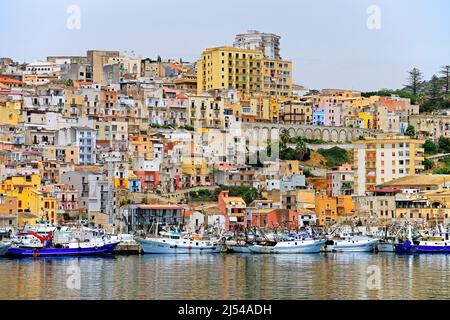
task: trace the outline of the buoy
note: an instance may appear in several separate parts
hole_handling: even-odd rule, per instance
[[[188,246],[188,249],[191,250],[192,250],[192,246]]]

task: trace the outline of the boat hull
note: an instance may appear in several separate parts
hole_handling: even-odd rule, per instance
[[[240,253],[251,254],[252,252],[249,247],[251,246],[243,245],[234,245],[232,246],[228,246],[228,249],[232,251],[234,253]]]
[[[265,246],[259,245],[249,246],[248,248],[252,253],[259,254],[297,254],[320,253],[321,249],[325,242],[325,240],[320,240],[316,241],[296,241],[298,242],[293,241],[285,243],[281,242],[274,246]]]
[[[396,252],[395,245],[394,243],[380,243],[376,245],[376,251],[379,252]]]
[[[418,245],[414,245],[405,243],[403,244],[396,244],[395,247],[396,252],[400,254],[419,253],[433,253],[450,254],[450,247],[448,246],[438,246]]]
[[[12,244],[10,243],[0,243],[0,256],[2,256],[6,255],[6,254],[10,248]]]
[[[169,243],[163,243],[159,241],[147,240],[139,240],[142,250],[146,254],[196,254],[219,253],[222,251],[222,247],[219,245],[206,246],[186,245],[177,244]]]
[[[370,241],[362,243],[351,243],[346,241],[341,243],[337,242],[333,245],[324,245],[323,251],[326,252],[373,252],[375,248],[375,247],[378,243],[378,240],[372,240],[374,241]]]
[[[111,243],[96,247],[84,248],[50,248],[36,249],[16,248],[10,247],[6,255],[10,257],[45,257],[68,256],[95,256],[111,254],[118,244],[119,243]]]

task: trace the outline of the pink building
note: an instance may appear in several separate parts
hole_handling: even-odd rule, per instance
[[[334,104],[327,100],[322,102],[319,105],[318,110],[323,110],[324,112],[324,125],[327,126],[341,126],[341,107]]]
[[[78,196],[78,192],[76,189],[72,189],[69,185],[63,184],[57,185],[50,185],[44,187],[44,191],[48,192],[52,194],[56,197],[57,204],[57,208],[59,212],[77,210],[78,208],[77,204]]]

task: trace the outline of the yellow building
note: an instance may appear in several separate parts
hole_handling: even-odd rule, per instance
[[[373,129],[374,127],[374,119],[373,114],[371,114],[367,112],[359,112],[358,115],[358,117],[361,121],[363,125],[363,128],[369,129]]]
[[[188,112],[188,123],[192,126],[197,128],[202,127],[207,127],[220,128],[224,129],[224,117],[225,99],[220,97],[215,98],[215,97],[208,95],[203,95],[199,96],[189,96],[188,101],[189,108]]]
[[[287,96],[291,94],[292,90],[292,63],[288,61],[264,59],[264,54],[260,51],[254,50],[240,49],[232,47],[222,46],[224,47],[210,48],[203,52],[200,59],[197,64],[197,92],[200,96],[204,91],[215,90],[237,90],[247,94],[261,92],[272,95]]]
[[[302,175],[303,173],[303,169],[300,164],[301,163],[297,160],[285,160],[280,163],[280,171],[282,175],[287,175],[289,176],[294,174],[297,175]]]
[[[306,125],[312,125],[313,121],[313,109],[311,105],[302,101],[290,100],[284,103],[284,111],[283,116],[284,122],[288,123],[292,123]]]
[[[51,161],[57,161],[67,163],[79,164],[79,148],[76,146],[45,146],[43,149],[43,155],[46,160]]]
[[[66,117],[71,117],[82,116],[83,114],[83,109],[82,111],[83,103],[83,98],[80,91],[74,88],[68,88],[65,92],[65,103],[64,107],[63,114]]]
[[[261,86],[263,92],[271,96],[287,97],[292,95],[292,62],[288,61],[281,60],[277,60],[263,59],[262,68],[262,73],[263,77]]]
[[[19,225],[28,224],[35,225],[37,219],[47,220],[51,223],[57,223],[57,217],[56,212],[57,208],[56,203],[56,198],[45,192],[41,192],[41,177],[37,174],[32,174],[30,175],[26,175],[9,177],[0,184],[0,193],[12,197],[17,197],[18,201],[18,208],[19,216],[18,223]]]
[[[21,101],[15,101],[11,100],[1,101],[0,99],[0,125],[18,125],[21,121],[22,123],[21,108]]]

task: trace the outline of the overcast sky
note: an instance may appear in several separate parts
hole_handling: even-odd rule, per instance
[[[294,82],[310,88],[336,88],[360,90],[401,87],[405,83],[407,70],[415,66],[422,70],[426,78],[438,72],[440,66],[450,63],[450,1],[444,0],[217,0],[0,0],[0,56],[7,56],[22,62],[44,59],[49,55],[84,55],[87,49],[119,50],[124,53],[133,51],[142,57],[182,58],[187,61],[198,59],[204,48],[225,45],[232,45],[235,34],[246,32],[249,28],[281,35],[281,55],[285,59],[294,61]],[[66,25],[69,15],[66,9],[71,5],[78,5],[81,13],[80,29],[69,29]],[[366,11],[371,4],[380,7],[380,29],[368,29],[367,24],[370,15]]]

